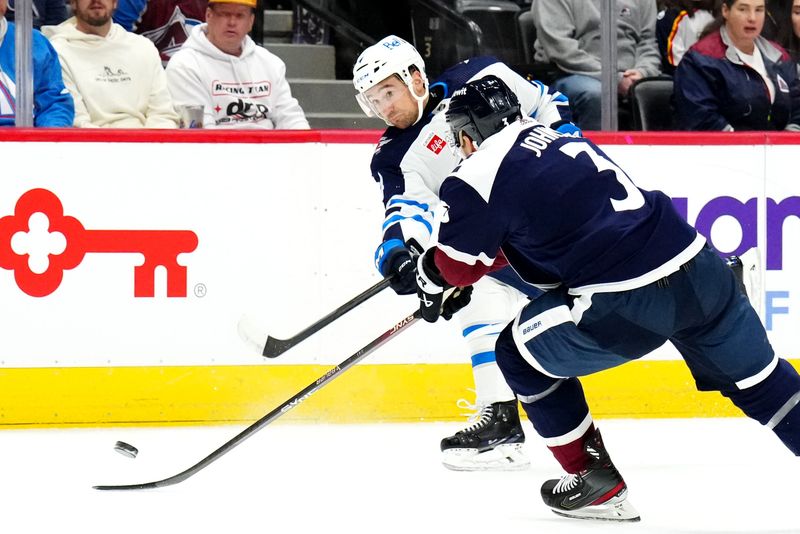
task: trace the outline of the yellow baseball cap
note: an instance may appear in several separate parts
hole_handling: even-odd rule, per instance
[[[257,0],[208,0],[208,4],[215,3],[226,3],[244,5],[254,9],[257,7]]]

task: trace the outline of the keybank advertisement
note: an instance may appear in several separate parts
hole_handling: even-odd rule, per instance
[[[372,261],[383,217],[380,191],[368,173],[373,144],[276,143],[36,143],[2,142],[5,163],[0,189],[0,313],[4,327],[1,367],[338,363],[415,309],[416,297],[397,297],[388,289],[278,359],[266,361],[241,340],[237,330],[241,318],[278,339],[290,337],[379,280]],[[800,347],[796,332],[800,314],[800,187],[794,184],[800,145],[650,146],[600,145],[640,187],[661,189],[671,196],[677,208],[723,253],[739,253],[758,245],[762,283],[757,302],[775,348],[783,356],[797,358]],[[469,360],[456,321],[431,325],[419,323],[369,357],[371,363],[464,363]],[[666,346],[648,358],[677,358],[677,352]]]

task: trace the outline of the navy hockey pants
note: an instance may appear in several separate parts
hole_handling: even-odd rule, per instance
[[[733,271],[707,246],[679,270],[658,282],[630,291],[573,296],[565,290],[550,291],[526,305],[515,320],[500,334],[496,349],[497,361],[509,385],[520,399],[544,400],[547,391],[558,391],[561,397],[553,415],[549,409],[542,413],[523,404],[536,429],[546,437],[562,434],[580,424],[581,410],[570,410],[567,406],[586,405],[580,387],[565,388],[556,386],[565,377],[583,376],[619,365],[647,354],[669,340],[683,356],[700,390],[720,390],[748,415],[766,424],[764,417],[782,412],[797,421],[780,437],[796,454],[800,443],[800,408],[792,410],[792,400],[800,391],[800,378],[790,365],[779,365],[761,322],[746,297],[739,289]],[[780,385],[778,395],[761,390],[766,382]]]

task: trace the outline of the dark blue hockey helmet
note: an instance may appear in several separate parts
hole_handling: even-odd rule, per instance
[[[521,117],[521,108],[517,97],[501,79],[493,75],[489,75],[477,80],[469,82],[462,88],[454,92],[445,115],[447,122],[452,133],[453,142],[456,147],[461,147],[461,132],[465,133],[477,144],[482,143],[485,139],[498,132],[514,121]]]

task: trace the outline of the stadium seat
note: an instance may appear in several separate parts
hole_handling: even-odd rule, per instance
[[[471,19],[481,28],[483,35],[484,54],[492,55],[509,64],[515,64],[522,61],[520,54],[521,48],[518,34],[515,30],[517,18],[521,10],[517,3],[506,0],[459,0],[456,4],[456,10]]]
[[[536,29],[532,12],[528,10],[520,12],[517,20],[518,28],[520,35],[520,41],[522,49],[522,60],[526,63],[534,63],[534,45],[536,38]]]
[[[519,34],[521,63],[515,64],[511,64],[512,68],[523,76],[529,79],[535,79],[543,82],[549,84],[563,74],[553,63],[539,62],[535,61],[534,56],[534,44],[536,40],[536,28],[532,12],[529,8],[520,12],[517,18],[517,29]]]
[[[630,103],[634,129],[646,131],[661,130],[669,130],[673,129],[672,119],[673,113],[671,102],[673,90],[673,79],[666,76],[658,76],[641,79],[632,85],[630,91]]]

